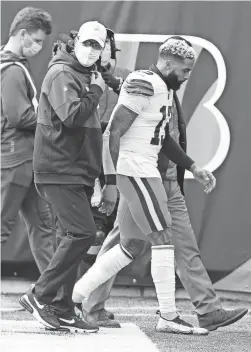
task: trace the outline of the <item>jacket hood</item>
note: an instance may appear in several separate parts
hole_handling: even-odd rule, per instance
[[[79,72],[87,74],[87,73],[91,73],[95,68],[95,65],[90,67],[86,67],[82,66],[76,58],[72,55],[66,51],[66,47],[65,44],[62,44],[58,49],[56,54],[54,55],[49,64],[48,68],[51,68],[53,65],[58,64],[64,64],[69,66],[75,70]]]
[[[0,51],[0,57],[1,63],[12,62],[21,62],[23,65],[28,66],[28,61],[26,57],[19,56],[10,51],[6,51],[4,50],[4,46],[1,46]]]

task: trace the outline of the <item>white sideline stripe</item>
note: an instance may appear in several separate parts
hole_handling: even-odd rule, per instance
[[[89,352],[139,352],[139,347],[143,350],[149,352],[160,352],[156,346],[136,325],[131,323],[121,324],[122,328],[118,329],[101,328],[96,334],[54,332],[46,331],[38,322],[28,321],[1,320],[1,336],[2,334],[1,352],[25,352],[30,351],[43,352],[46,350],[56,352],[69,352],[67,351],[82,352],[85,350]]]
[[[22,307],[18,308],[20,307],[16,308],[2,308],[1,306],[0,311],[1,312],[12,312],[19,311],[23,311],[26,310]]]
[[[123,311],[145,310],[145,311],[150,310],[157,310],[160,308],[157,306],[140,306],[126,307],[110,306],[108,305],[106,306],[107,310],[112,311],[121,311],[125,310]]]
[[[151,216],[153,220],[158,231],[164,230],[163,229],[163,227],[160,222],[157,214],[155,210],[150,196],[148,192],[141,179],[136,177],[134,179],[142,192],[145,199]]]
[[[152,313],[153,314],[147,313],[127,313],[129,314],[125,313],[115,313],[115,320],[117,316],[126,317],[154,317],[158,318],[159,316],[159,315]],[[183,317],[192,317],[195,315],[189,314],[179,314]]]
[[[151,312],[151,311],[155,312],[160,308],[157,306],[141,306],[125,307],[111,306],[107,305],[106,308],[108,310],[116,314],[118,314],[115,312],[135,312],[140,311]],[[189,309],[190,310],[180,310],[186,314],[191,315],[195,315],[191,312],[193,311]],[[179,312],[179,309],[176,310]],[[180,314],[184,315],[183,313]],[[188,313],[185,313],[186,312]]]

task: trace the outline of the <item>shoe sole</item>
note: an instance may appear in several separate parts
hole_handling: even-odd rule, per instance
[[[195,333],[193,330],[192,335],[197,336],[205,336],[209,334],[209,332],[206,328],[206,331],[202,333],[196,332]]]
[[[191,330],[187,331],[181,331],[177,329],[173,328],[169,328],[169,330],[155,328],[157,329],[154,329],[158,332],[165,333],[184,334],[187,335],[204,336],[209,334],[209,333],[208,329],[204,328],[202,328],[206,331],[202,332],[197,332],[191,328]]]
[[[224,327],[232,324],[236,322],[246,315],[248,313],[248,309],[245,309],[245,310],[239,313],[239,314],[232,318],[224,322],[217,324],[212,325],[208,327],[204,327],[208,330],[211,331],[213,331],[219,328],[220,327]]]
[[[32,305],[27,295],[23,295],[19,300],[19,303],[31,314],[35,317],[34,318],[46,327],[54,330],[58,328],[50,324],[44,320],[42,318],[39,314],[35,307]]]
[[[47,331],[48,331],[52,332],[50,331],[56,332],[54,331],[61,332],[72,332],[70,333],[79,332],[91,332],[88,330],[78,329],[78,332],[76,328],[72,328],[66,327],[61,326],[60,328],[55,328],[57,329],[53,328],[54,329],[47,327],[45,327],[46,332]],[[90,331],[93,333],[93,332],[97,332],[98,330],[94,331]]]
[[[175,329],[167,331],[163,329],[164,330],[160,329],[156,329],[156,332],[164,333],[177,334],[189,335],[200,336],[205,336],[209,334],[209,331],[202,333],[198,333],[197,331],[197,333],[192,330],[188,332],[187,332],[176,330]]]
[[[112,325],[98,324],[100,323],[96,324],[100,327],[104,328],[108,328],[115,329],[121,328],[121,325]]]
[[[52,328],[54,329],[47,327],[45,327],[45,330],[48,331],[53,332],[51,331],[56,332],[56,331],[59,332],[69,332],[69,329],[61,327],[59,328]]]
[[[87,333],[95,333],[99,331],[98,327],[97,329],[81,329],[76,327],[72,327],[61,325],[60,328],[65,329],[69,332],[74,333],[79,333],[77,332],[84,333],[82,332]]]
[[[161,328],[159,329],[155,328],[156,332],[167,333],[182,334],[188,335],[192,335],[193,333],[193,331],[192,330],[186,331],[181,331],[177,329],[173,328],[169,328],[169,330],[163,328],[162,330]]]

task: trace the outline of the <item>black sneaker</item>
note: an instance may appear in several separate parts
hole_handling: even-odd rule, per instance
[[[56,315],[55,316],[54,308],[50,305],[48,305],[38,301],[38,300],[31,290],[30,289],[27,293],[22,296],[21,297],[19,301],[22,306],[30,313],[34,316],[34,318],[47,327],[47,328],[56,329],[60,328],[60,324],[58,319]]]
[[[102,314],[105,314],[107,318],[111,320],[115,320],[115,317],[113,313],[109,311],[104,308],[101,308],[100,311],[102,311]],[[80,303],[75,303],[75,305],[80,312],[82,312],[83,308],[82,309],[82,304]]]
[[[113,313],[109,311],[104,308],[103,308],[105,315],[109,318],[107,319],[115,320],[115,317]]]
[[[82,310],[83,317],[87,322],[95,325],[100,327],[111,328],[121,328],[121,326],[119,322],[113,319],[109,319],[104,308],[93,312],[88,312],[84,310]]]
[[[73,332],[83,332],[94,333],[98,331],[99,329],[99,327],[93,324],[89,323],[82,318],[81,318],[76,315],[70,317],[69,316],[65,317],[62,316],[58,318],[60,324],[60,328],[68,329],[68,331]]]
[[[80,303],[75,303],[75,305],[80,312],[82,312],[82,304]]]
[[[248,309],[244,308],[239,308],[237,309],[227,310],[221,309],[202,315],[197,315],[200,327],[206,328],[210,331],[216,330],[217,328],[227,326],[232,324],[236,322],[243,317],[248,313]]]

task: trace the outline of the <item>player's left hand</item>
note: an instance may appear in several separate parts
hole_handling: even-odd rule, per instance
[[[193,164],[191,168],[191,172],[193,173],[195,179],[199,182],[205,186],[204,192],[207,194],[211,192],[216,186],[216,179],[212,173],[207,170],[201,168],[195,164]]]
[[[97,178],[95,181],[94,191],[92,196],[91,199],[91,206],[94,207],[98,207],[100,205],[101,199],[102,190],[99,179]]]
[[[118,193],[117,191],[117,187],[114,185],[105,185],[102,191],[102,193],[99,211],[102,213],[108,214],[107,215],[107,216],[111,215],[111,214],[114,210],[117,200]]]

